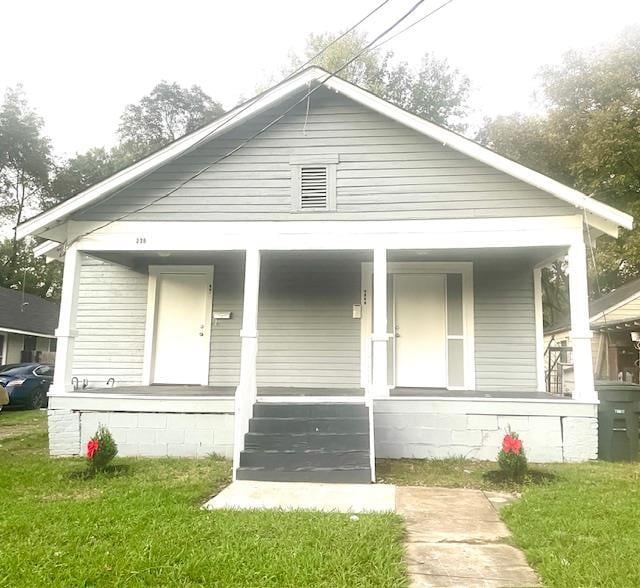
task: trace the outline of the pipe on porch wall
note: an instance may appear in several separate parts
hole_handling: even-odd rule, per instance
[[[583,401],[596,401],[597,397],[594,387],[593,365],[591,343],[593,334],[590,328],[586,255],[586,249],[583,241],[572,243],[568,250],[569,276],[569,290],[572,346],[574,377],[574,398]]]
[[[256,372],[257,366],[257,327],[261,255],[259,249],[246,250],[245,259],[245,270],[242,329],[240,333],[241,341],[240,372],[240,378],[235,397],[234,438],[233,463],[233,479],[235,482],[237,469],[239,466],[240,454],[244,447],[244,440],[257,396]]]

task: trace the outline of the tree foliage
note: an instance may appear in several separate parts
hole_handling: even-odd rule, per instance
[[[47,263],[43,257],[36,257],[32,254],[35,243],[32,239],[26,239],[18,242],[15,252],[12,238],[0,241],[0,286],[14,289],[37,295],[44,298],[52,298],[56,299],[60,297],[62,281],[62,266],[58,262]]]
[[[122,115],[119,131],[121,142],[112,149],[94,148],[58,164],[53,161],[49,140],[42,134],[43,120],[29,107],[21,87],[8,90],[0,111],[0,215],[13,228],[23,220],[26,213],[34,213],[48,208],[97,183],[152,151],[208,122],[222,113],[222,107],[198,87],[184,88],[175,83],[162,82],[138,103],[127,106]],[[61,282],[61,269],[59,264],[46,264],[43,259],[35,259],[32,252],[35,241],[16,242],[14,230],[13,237],[0,243],[0,285],[26,291],[46,297],[59,297]]]
[[[99,182],[133,162],[134,157],[119,146],[110,150],[101,147],[89,149],[86,153],[76,155],[55,168],[53,178],[51,182],[47,203],[48,207],[68,198],[85,189]]]
[[[600,200],[634,215],[640,214],[640,29],[631,29],[613,44],[584,52],[567,54],[560,65],[546,68],[540,73],[547,109],[544,115],[537,117],[514,116],[500,117],[487,123],[478,138],[497,151]],[[591,266],[591,288],[593,296],[608,291],[640,275],[640,227],[630,231],[622,230],[617,240],[605,236],[600,238],[596,250],[597,275]]]
[[[51,162],[50,145],[49,141],[43,134],[43,121],[28,104],[21,86],[6,91],[0,111],[0,214],[13,230],[13,237],[11,243],[11,254],[6,261],[11,267],[16,263],[18,250],[15,230],[18,224],[23,220],[25,213],[38,209],[42,206],[47,190]]]
[[[404,62],[394,64],[392,52],[377,50],[366,52],[337,75],[421,117],[456,130],[463,130],[470,85],[469,79],[450,66],[447,61],[428,54],[424,55],[419,67],[415,71]],[[312,61],[330,72],[336,72],[370,43],[366,35],[354,32],[341,39]],[[306,47],[301,56],[292,56],[290,69],[293,70],[312,58],[339,35],[326,33],[308,36]]]
[[[153,88],[150,94],[142,98],[138,103],[128,105],[122,115],[118,132],[122,146],[135,157],[141,157],[171,142],[220,116],[223,112],[222,106],[205,93],[199,86],[194,85],[190,88],[183,88],[179,84],[162,81]]]

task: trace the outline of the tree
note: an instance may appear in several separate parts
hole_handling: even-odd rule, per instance
[[[422,117],[455,130],[463,130],[470,85],[469,79],[457,70],[450,67],[447,61],[428,54],[423,57],[420,67],[415,71],[405,63],[392,64],[393,52],[374,50],[365,53],[336,75]],[[313,63],[331,72],[335,72],[366,47],[369,42],[365,34],[355,32],[349,34],[324,51]],[[291,56],[290,72],[294,70],[328,46],[338,35],[325,34],[309,35],[303,56]]]
[[[463,131],[466,127],[464,120],[467,110],[467,103],[470,87],[470,80],[457,70],[452,68],[445,59],[440,59],[427,53],[422,59],[419,69],[414,72],[404,62],[388,70],[386,86],[381,97],[423,118],[458,131]]]
[[[128,105],[121,117],[121,122],[118,130],[121,146],[135,158],[142,157],[220,116],[223,112],[222,106],[205,93],[199,86],[194,85],[190,88],[183,88],[179,84],[162,81],[154,87],[150,94],[142,98],[139,103]]]
[[[134,161],[132,154],[119,147],[109,150],[102,148],[92,148],[83,154],[78,154],[57,167],[54,172],[45,206],[50,207],[76,194],[101,181],[130,164]]]
[[[10,254],[6,261],[14,270],[18,254],[18,244],[16,234],[17,226],[28,211],[39,209],[46,194],[51,161],[49,140],[42,134],[43,121],[28,105],[22,87],[7,90],[0,112],[0,215],[11,224],[13,232]]]
[[[35,243],[30,238],[17,243],[17,250],[11,238],[0,242],[0,286],[14,289],[37,295],[44,298],[59,298],[62,284],[62,263],[48,263],[41,257],[36,258],[33,254],[33,247]]]
[[[634,215],[640,214],[640,29],[631,29],[611,45],[582,53],[568,53],[559,66],[544,68],[541,76],[547,111],[542,117],[501,117],[486,124],[479,137],[488,146],[604,202]],[[640,228],[629,231],[622,230],[617,240],[605,236],[600,238],[596,252],[597,272],[591,267],[591,289],[594,297],[640,275]]]

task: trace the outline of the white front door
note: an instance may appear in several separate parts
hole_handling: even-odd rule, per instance
[[[210,301],[211,271],[210,267],[190,271],[168,272],[159,272],[157,276],[156,290],[155,337],[152,382],[162,384],[208,384],[210,315],[211,305]]]
[[[393,286],[394,298],[395,358],[395,385],[401,387],[432,387],[445,388],[447,384],[446,340],[446,309],[445,304],[446,288],[446,274],[394,274]]]

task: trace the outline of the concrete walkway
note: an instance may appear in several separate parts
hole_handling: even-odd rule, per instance
[[[513,546],[510,533],[499,517],[497,508],[509,501],[509,496],[475,490],[419,487],[405,487],[381,484],[333,484],[236,481],[207,502],[203,507],[209,509],[250,509],[315,510],[350,513],[383,512],[396,512],[405,518],[407,532],[406,545],[406,557],[411,584],[413,588],[458,586],[463,588],[531,587],[539,585],[536,575],[528,565],[522,552]]]
[[[504,500],[500,496],[476,490],[414,487],[396,487],[396,511],[405,518],[407,531],[406,554],[411,586],[415,588],[456,586],[468,588],[521,587],[539,586],[537,577],[528,565],[522,552],[512,546],[510,533],[499,517],[495,505]]]
[[[294,510],[317,510],[329,512],[355,513],[394,512],[396,500],[396,486],[381,484],[345,484],[270,482],[250,481],[235,481],[207,502],[203,507],[209,509],[271,509]]]

